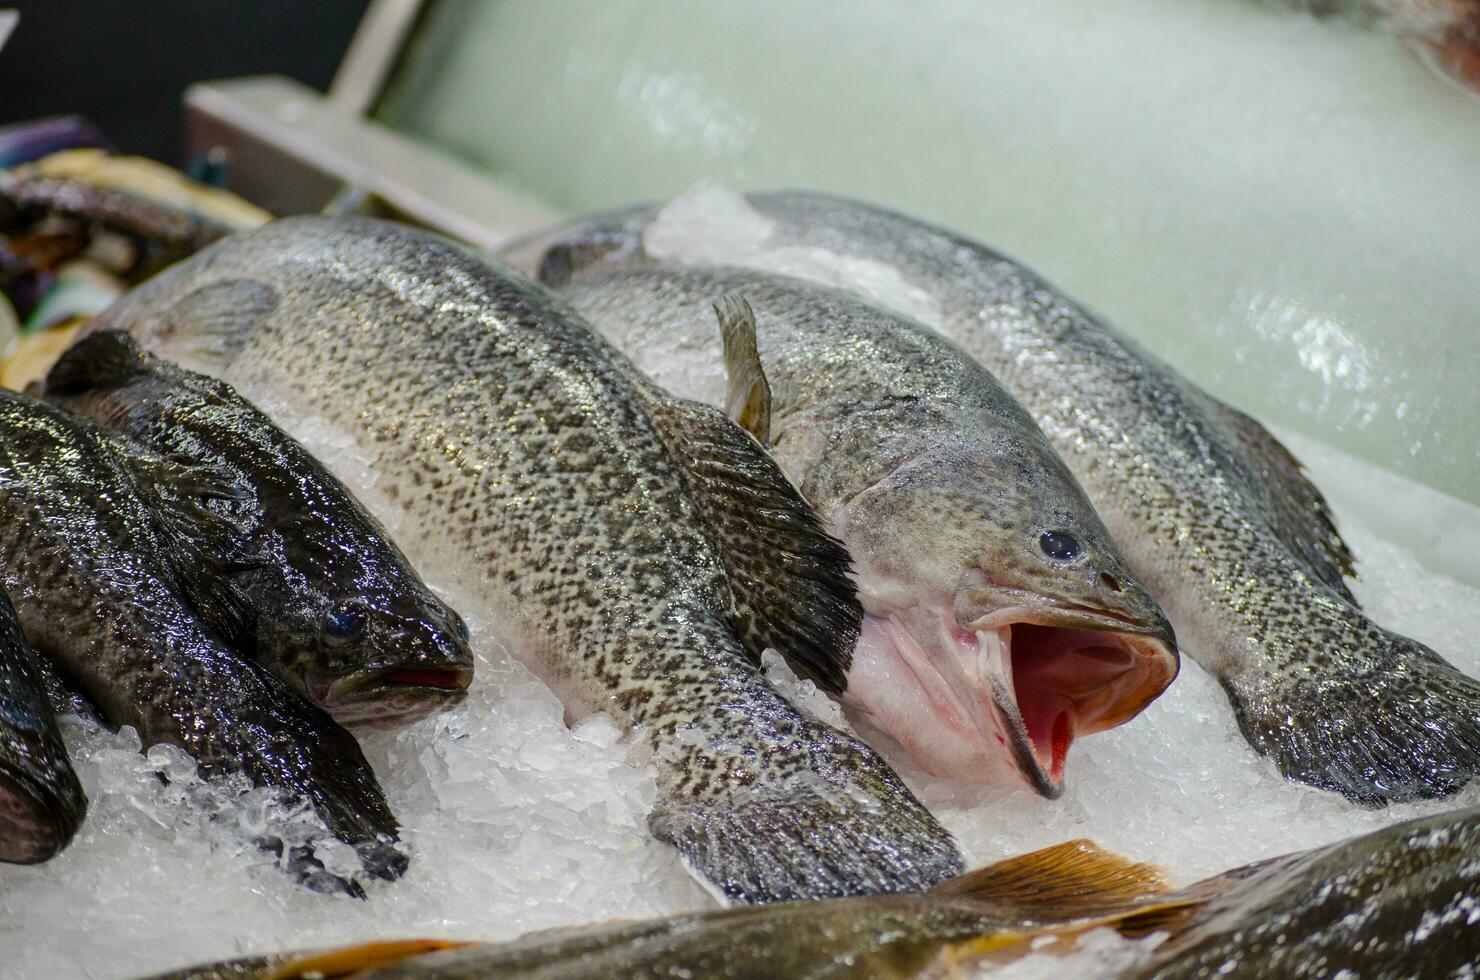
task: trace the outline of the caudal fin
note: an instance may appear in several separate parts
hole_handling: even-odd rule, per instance
[[[1315,648],[1306,669],[1289,668],[1262,676],[1222,679],[1245,739],[1259,752],[1273,759],[1287,778],[1332,791],[1369,806],[1451,795],[1480,773],[1480,681],[1463,674],[1423,644],[1372,625],[1353,608],[1332,636],[1312,635],[1308,640]]]
[[[681,772],[664,772],[667,789],[648,819],[653,834],[678,849],[690,869],[729,900],[748,904],[872,894],[919,893],[962,871],[963,862],[955,841],[876,754],[854,739],[828,727],[798,720],[803,730],[782,746],[747,757],[695,747],[672,765]]]

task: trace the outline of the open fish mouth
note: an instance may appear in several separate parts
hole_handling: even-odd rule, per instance
[[[309,690],[312,698],[340,724],[385,729],[402,727],[453,707],[464,699],[473,676],[471,666],[445,667],[408,666],[365,671],[334,680],[320,679],[310,681]]]
[[[990,782],[1007,770],[1050,799],[1063,793],[1066,756],[1075,738],[1109,729],[1130,720],[1161,694],[1176,676],[1179,662],[1173,637],[1165,624],[1141,624],[1080,608],[1039,608],[1001,609],[965,630],[944,612],[922,643],[899,617],[868,616],[844,699],[901,743],[924,768],[936,775],[973,782]]]
[[[1023,621],[976,631],[977,677],[988,695],[1020,775],[1041,795],[1054,799],[1064,790],[1064,766],[1070,745],[1076,737],[1106,730],[1130,720],[1161,694],[1174,678],[1179,667],[1174,645],[1147,634],[1124,632],[1127,624],[1110,619],[1095,628],[1049,626]]]

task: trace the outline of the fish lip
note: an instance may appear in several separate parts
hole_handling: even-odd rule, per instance
[[[1040,598],[1024,592],[1021,598],[1039,601],[1001,607],[974,620],[963,628],[971,631],[992,630],[1018,623],[1070,629],[1078,629],[1137,634],[1161,639],[1175,655],[1176,642],[1170,626],[1165,619],[1136,617],[1103,608],[1058,601],[1046,603]]]
[[[59,792],[48,786],[46,781],[23,771],[6,767],[0,770],[0,794],[8,793],[29,803],[31,811],[45,818],[36,821],[37,826],[49,835],[41,847],[33,853],[5,858],[8,863],[27,864],[39,864],[51,859],[67,847],[81,822],[72,811],[65,797],[65,789]]]
[[[994,711],[1009,740],[1009,745],[1020,774],[1024,775],[1034,790],[1047,799],[1058,799],[1066,787],[1062,775],[1057,779],[1041,764],[1018,705],[1012,679],[1010,636],[1005,644],[995,628],[974,630],[978,643],[978,663],[982,676],[987,680]]]
[[[451,665],[422,666],[414,664],[401,663],[364,669],[342,677],[312,677],[308,679],[309,697],[343,724],[364,725],[376,728],[393,728],[412,723],[459,704],[466,696],[474,675],[473,666]],[[451,674],[455,684],[444,686],[394,680],[393,674],[424,671]],[[396,710],[388,705],[399,698],[406,706]],[[380,705],[386,710],[373,710]]]

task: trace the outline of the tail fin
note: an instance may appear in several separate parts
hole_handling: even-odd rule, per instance
[[[1319,645],[1320,671],[1275,670],[1262,675],[1222,678],[1244,736],[1259,753],[1271,757],[1287,778],[1336,792],[1368,806],[1453,795],[1480,772],[1480,682],[1464,674],[1424,645],[1379,628],[1344,603],[1328,624],[1305,637],[1307,645]]]
[[[875,753],[858,741],[829,727],[796,718],[791,736],[774,739],[766,749],[739,753],[711,743],[692,745],[663,772],[665,792],[648,819],[653,835],[677,848],[690,869],[731,902],[760,903],[858,895],[921,892],[962,871],[963,861],[952,837]]]

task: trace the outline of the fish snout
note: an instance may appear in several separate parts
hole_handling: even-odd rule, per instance
[[[418,618],[386,632],[381,647],[385,655],[369,666],[337,678],[318,678],[310,681],[310,695],[341,724],[362,725],[377,728],[398,728],[454,706],[464,699],[474,676],[474,658],[468,643],[466,630],[458,619],[445,625]]]

